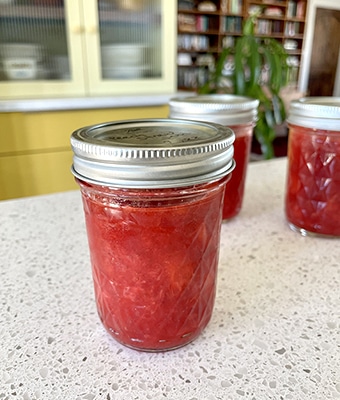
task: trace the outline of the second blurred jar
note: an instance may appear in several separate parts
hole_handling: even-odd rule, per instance
[[[285,203],[285,213],[290,228],[304,236],[323,236],[340,237],[340,97],[306,97],[290,102],[289,114],[287,120],[289,129],[288,144],[288,164]]]
[[[201,95],[172,98],[169,103],[170,109],[170,118],[175,118],[204,121],[218,123],[229,127],[235,132],[234,153],[234,159],[236,162],[236,167],[229,182],[227,183],[223,210],[223,219],[226,220],[235,217],[240,211],[242,206],[247,167],[250,153],[253,131],[257,118],[257,112],[259,101],[248,97],[233,95],[215,94],[217,95]]]

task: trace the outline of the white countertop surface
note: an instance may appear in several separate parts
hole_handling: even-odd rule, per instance
[[[240,216],[222,226],[221,246],[217,297],[212,320],[204,332],[197,340],[183,348],[165,353],[142,353],[124,347],[111,338],[102,326],[97,315],[94,301],[88,249],[80,195],[78,191],[0,202],[0,399],[44,400],[55,399],[95,400],[169,399],[173,400],[262,399],[340,399],[340,248],[338,239],[327,239],[303,237],[289,229],[284,218],[283,201],[286,167],[286,158],[250,163],[244,203]]]

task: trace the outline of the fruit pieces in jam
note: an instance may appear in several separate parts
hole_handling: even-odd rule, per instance
[[[288,150],[289,162],[286,197],[286,216],[293,229],[297,230],[304,234],[310,233],[334,236],[340,236],[340,132],[318,130],[318,131],[292,125],[290,129],[289,146]]]
[[[249,160],[253,128],[253,124],[243,125],[231,126],[231,129],[235,132],[234,151],[234,159],[236,163],[236,166],[229,181],[226,186],[225,200],[223,206],[223,220],[229,219],[235,217],[240,211],[242,206],[243,200],[246,176],[247,169]]]
[[[91,258],[97,307],[102,323],[116,340],[132,348],[148,351],[156,351],[173,349],[184,345],[195,339],[209,322],[214,304],[221,220],[221,209],[226,178],[219,182],[186,189],[132,190],[116,189],[94,186],[79,181],[82,192]]]

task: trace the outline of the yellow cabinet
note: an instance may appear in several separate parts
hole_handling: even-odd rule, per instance
[[[77,188],[70,170],[72,162],[72,152],[70,146],[70,135],[75,129],[85,126],[110,121],[144,118],[166,118],[168,114],[168,105],[147,107],[139,107],[91,110],[68,111],[37,113],[0,113],[0,200],[70,190]]]
[[[72,154],[70,150],[58,151],[16,155],[0,157],[0,200],[12,198],[30,196],[68,190],[75,189],[76,185],[70,172],[70,166],[72,162]]]
[[[118,0],[114,1],[102,0],[34,0],[9,0],[0,4],[0,99],[106,95],[168,93],[174,92],[176,88],[176,0]]]

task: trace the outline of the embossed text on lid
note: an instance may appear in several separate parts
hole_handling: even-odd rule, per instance
[[[216,124],[170,119],[147,119],[113,122],[82,128],[74,132],[71,137],[71,143],[74,153],[73,171],[75,175],[85,180],[108,185],[135,187],[162,187],[181,186],[203,182],[221,176],[231,169],[233,165],[232,161],[234,134],[230,129]]]

